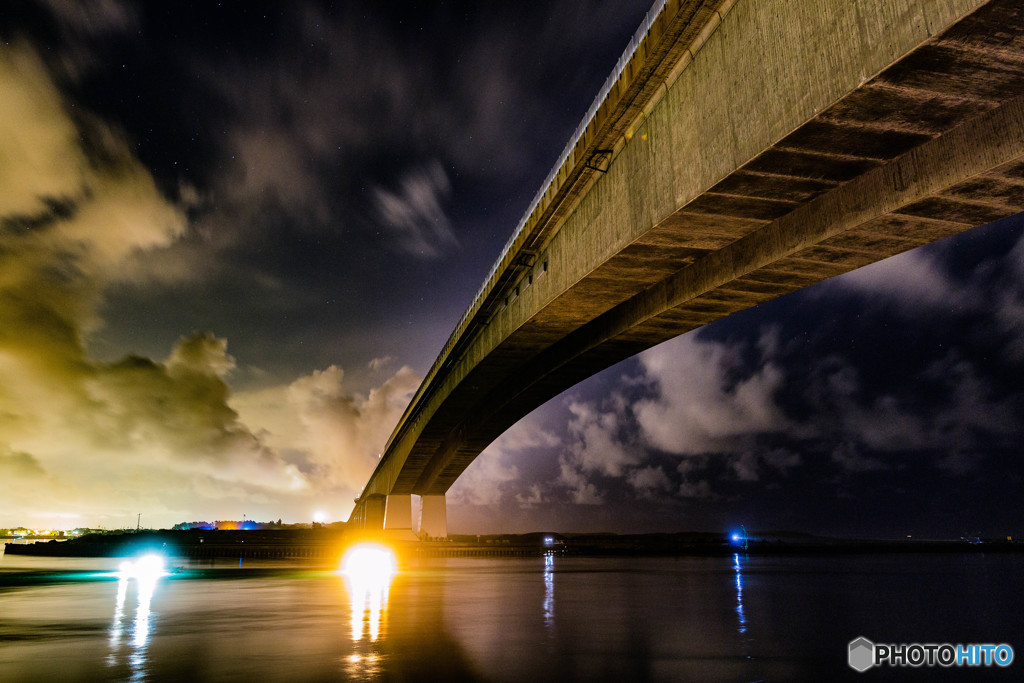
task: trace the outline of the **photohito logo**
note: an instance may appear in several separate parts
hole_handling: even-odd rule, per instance
[[[1012,663],[1014,656],[1013,648],[1007,644],[937,644],[933,643],[885,644],[876,644],[864,637],[859,637],[848,644],[848,665],[858,672],[863,672],[875,666],[908,666],[912,667],[929,666],[993,666],[1006,667]]]

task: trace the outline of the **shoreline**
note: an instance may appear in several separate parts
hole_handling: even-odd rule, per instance
[[[234,531],[156,531],[120,534],[92,535],[70,540],[50,540],[27,544],[5,543],[5,554],[44,557],[118,557],[150,552],[159,552],[184,559],[233,558],[281,560],[330,560],[339,558],[345,547],[361,541],[381,542],[395,546],[401,554],[412,557],[525,557],[551,555],[571,557],[724,556],[742,553],[749,555],[787,555],[929,554],[944,553],[971,554],[1024,552],[1024,543],[1007,540],[919,540],[835,539],[788,533],[752,535],[741,545],[732,542],[723,534],[692,533],[664,534],[570,534],[542,533],[475,536],[455,535],[446,540],[398,540],[334,530]]]

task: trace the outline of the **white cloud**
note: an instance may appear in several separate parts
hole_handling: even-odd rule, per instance
[[[573,503],[581,505],[595,505],[603,503],[603,496],[596,486],[576,464],[564,457],[560,460],[560,470],[559,483],[568,487],[570,499]]]
[[[642,453],[635,447],[622,441],[622,402],[616,401],[613,410],[603,411],[588,403],[572,402],[568,406],[573,416],[568,425],[568,432],[571,440],[569,448],[570,460],[575,467],[586,473],[598,473],[613,477],[620,477],[627,466],[637,464],[642,458]]]
[[[603,496],[592,479],[598,476],[622,478],[630,466],[635,465],[643,459],[643,453],[633,445],[623,440],[624,434],[625,403],[621,396],[613,396],[608,403],[610,409],[603,410],[590,403],[571,401],[567,407],[573,416],[567,426],[568,445],[559,458],[560,472],[557,484],[568,488],[572,502],[579,504],[597,504],[603,500]]]
[[[877,297],[882,297],[882,301],[894,303],[907,313],[920,314],[924,311],[940,308],[948,310],[973,304],[976,300],[975,293],[952,280],[928,249],[914,249],[868,265],[837,277],[830,281],[831,285]]]
[[[477,457],[448,492],[447,499],[452,505],[497,505],[505,499],[504,484],[519,480],[519,471],[516,466],[505,462],[505,453],[503,449],[492,445]]]
[[[525,509],[531,509],[549,501],[543,493],[539,484],[531,484],[522,492],[516,494],[515,499],[520,508]]]
[[[521,492],[512,497],[510,492],[516,490],[516,485],[523,486],[520,467],[516,464],[530,450],[540,448],[552,449],[561,443],[560,439],[541,425],[538,417],[534,415],[525,418],[503,434],[480,454],[458,479],[448,492],[448,502],[455,505],[495,505],[513,499],[522,507],[530,507],[540,502],[543,498],[541,487],[536,484],[527,488],[529,492],[525,497]]]
[[[664,470],[661,467],[652,466],[633,469],[626,478],[628,483],[642,495],[651,495],[658,492],[668,491],[672,488],[672,484]]]
[[[379,220],[391,232],[394,249],[418,258],[429,259],[438,257],[447,249],[458,244],[442,205],[451,191],[450,182],[441,164],[435,160],[424,167],[407,173],[401,180],[398,189],[393,191],[378,187],[374,189],[374,199]]]
[[[753,434],[776,432],[786,428],[788,423],[773,396],[785,380],[782,370],[770,361],[738,381],[733,378],[742,367],[741,348],[718,343],[698,341],[693,335],[685,335],[640,354],[641,365],[655,388],[655,397],[637,401],[634,411],[644,439],[652,446],[671,453],[682,454],[734,450],[740,440]]]

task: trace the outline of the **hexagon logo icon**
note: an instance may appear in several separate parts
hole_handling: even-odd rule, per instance
[[[870,668],[874,665],[874,643],[863,637],[859,637],[848,644],[848,662],[850,667],[859,672],[863,672]]]

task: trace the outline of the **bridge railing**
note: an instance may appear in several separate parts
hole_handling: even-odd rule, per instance
[[[523,234],[530,219],[567,162],[592,121],[646,36],[655,20],[669,0],[656,0],[633,35],[613,70],[606,80],[567,143],[487,275],[479,289],[421,383],[391,435],[382,452],[387,452],[409,422],[419,410],[421,399],[470,323],[492,291],[498,277],[512,262],[522,247],[521,243],[527,236]],[[378,468],[384,463],[382,458]]]

